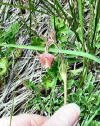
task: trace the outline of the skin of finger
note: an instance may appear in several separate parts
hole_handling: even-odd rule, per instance
[[[12,119],[12,124],[11,122],[12,125],[10,126],[42,126],[43,125],[45,121],[47,121],[48,118],[41,116],[37,115],[25,114],[20,114],[22,115],[14,116]],[[9,126],[10,124],[10,117],[6,117],[8,118],[4,118],[0,119],[0,126]]]
[[[67,105],[66,105],[59,109],[49,120],[45,122],[42,126],[73,126],[75,123],[79,118],[80,114],[80,110],[77,105],[73,104],[69,104]],[[76,105],[76,109],[75,107]]]

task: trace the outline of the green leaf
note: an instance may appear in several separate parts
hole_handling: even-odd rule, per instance
[[[66,42],[68,37],[67,36],[63,36],[59,39],[63,42]],[[62,44],[63,46],[63,43]]]
[[[100,106],[95,112],[94,114],[93,112],[93,114],[87,122],[87,119],[84,125],[85,126],[89,126],[89,125],[92,121],[96,115],[97,115],[100,110]]]
[[[93,76],[91,71],[88,75],[87,80],[89,84],[90,82],[91,81]]]
[[[32,46],[36,46],[45,47],[45,42],[42,38],[38,37],[34,36],[36,37],[33,37],[31,40],[31,44]]]
[[[8,62],[7,58],[3,57],[5,58],[1,58],[0,61],[0,76],[2,76],[7,72]]]
[[[90,84],[88,88],[89,95],[91,92],[92,94],[92,92],[94,88],[94,84]]]
[[[10,42],[8,43],[14,44],[16,42],[11,40],[15,37],[19,30],[20,26],[18,22],[15,23],[13,23],[2,35],[2,40],[3,42],[8,41]]]
[[[78,74],[82,72],[83,69],[81,68],[79,69],[71,70],[70,72],[74,75],[72,76],[77,76]]]
[[[97,28],[97,32],[99,32],[100,30],[100,23],[98,23]]]
[[[57,82],[56,78],[52,78],[48,73],[42,78],[42,81],[41,86],[45,88],[47,90],[49,90],[51,88],[55,88],[56,82]]]
[[[68,89],[71,89],[74,83],[74,79],[70,80],[68,80],[68,84],[66,85],[68,85]]]
[[[84,38],[84,30],[83,17],[83,5],[82,0],[78,0],[78,9],[80,22],[81,30],[80,32],[82,41],[82,48],[83,50],[81,51],[85,51]]]
[[[94,121],[90,121],[92,122],[87,126],[100,126],[100,121],[92,120]]]
[[[95,20],[95,24],[93,36],[92,41],[92,45],[93,47],[93,43],[95,36],[95,34],[97,30],[97,26],[99,22],[100,16],[100,0],[97,0],[97,7]]]
[[[65,50],[56,48],[51,48],[50,47],[49,52],[58,53],[68,54],[72,55],[76,57],[76,56],[80,56],[88,58],[95,61],[95,62],[100,63],[100,59],[95,56],[88,53],[76,51],[69,50]],[[8,44],[0,44],[0,46],[9,47],[19,48],[30,49],[36,51],[36,50],[39,51],[45,51],[45,48],[36,46],[30,46],[22,45]]]
[[[74,32],[72,30],[68,29],[67,32],[68,37],[72,37],[74,34]]]
[[[51,111],[50,107],[46,107],[46,110],[50,115]]]
[[[83,91],[81,91],[83,90],[79,88],[78,90],[77,88],[76,94],[77,96],[81,96]]]
[[[97,43],[96,46],[99,50],[100,47],[100,43]]]
[[[58,59],[56,59],[53,64],[51,68],[51,69],[48,70],[49,77],[50,76],[54,78],[57,78],[58,72],[59,72],[58,67],[58,61],[59,63]]]
[[[35,83],[29,81],[29,80],[26,82],[26,86],[28,86],[30,90],[37,92],[36,93],[36,94],[40,94],[40,92],[38,88],[36,87]]]

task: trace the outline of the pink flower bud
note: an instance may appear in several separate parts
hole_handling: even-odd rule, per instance
[[[54,56],[53,55],[48,53],[40,54],[38,52],[39,59],[43,68],[49,68],[47,67],[51,68],[52,65],[54,60]]]

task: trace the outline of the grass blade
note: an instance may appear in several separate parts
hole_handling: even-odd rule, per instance
[[[40,1],[46,8],[49,12],[50,13],[53,15],[54,15],[54,11],[53,13],[50,8],[46,5],[44,1],[40,0]]]
[[[75,56],[80,56],[85,57],[89,59],[93,60],[98,63],[100,63],[100,59],[93,55],[83,52],[78,51],[66,50],[55,48],[51,48],[50,47],[49,52],[58,53],[69,54]],[[9,47],[20,48],[24,49],[28,49],[36,51],[45,51],[45,48],[41,47],[33,46],[19,45],[11,44],[0,44],[0,46]]]
[[[77,17],[77,13],[76,15],[74,7],[72,7],[69,0],[68,1],[70,9],[71,13],[71,14],[73,18],[74,24],[73,22],[75,29],[76,31],[78,27]]]
[[[63,14],[65,18],[68,22],[71,27],[72,31],[74,32],[76,36],[78,41],[81,42],[81,41],[77,32],[76,31],[76,30],[72,23],[72,19],[69,18],[65,12],[63,8],[58,0],[55,0],[56,7],[57,5],[58,7],[62,12],[62,14]]]
[[[82,43],[82,48],[83,46],[82,51],[85,51],[85,47],[84,38],[84,30],[83,17],[83,11],[82,4],[82,0],[78,0],[78,9],[80,22],[81,30]]]
[[[30,19],[29,17],[30,21],[30,27],[29,25],[30,29],[30,42],[31,40],[31,33],[32,21],[32,14],[31,7],[32,9],[31,4],[31,0],[29,0],[29,4],[30,14]]]
[[[88,126],[98,113],[100,110],[100,108],[98,108],[88,121],[86,122],[85,123],[83,126]]]
[[[60,17],[63,18],[61,13],[59,9],[54,6],[56,5],[51,4],[48,0],[49,5],[53,8]]]
[[[0,2],[0,5],[10,6],[22,9],[26,9],[29,10],[31,9],[25,6],[12,4]],[[32,10],[40,13],[49,15],[51,14],[35,9],[37,8],[32,8]]]
[[[93,49],[93,43],[95,36],[97,26],[99,22],[100,16],[100,0],[98,0],[97,3],[97,8],[95,20],[95,24],[93,36],[91,45]]]
[[[13,4],[0,2],[0,5],[10,6],[18,8],[25,9],[29,10],[29,8],[25,6],[19,5],[15,5]]]

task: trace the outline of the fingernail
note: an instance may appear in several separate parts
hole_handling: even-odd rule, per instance
[[[69,106],[70,104],[73,109],[74,109],[80,114],[81,111],[79,106],[78,105],[74,103],[70,103]]]

